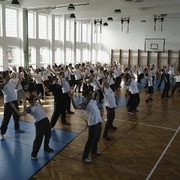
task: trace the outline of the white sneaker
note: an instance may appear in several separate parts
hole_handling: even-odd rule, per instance
[[[36,157],[31,156],[31,159],[37,161],[39,159]]]
[[[82,160],[84,161],[82,162],[88,163],[92,163],[92,160],[87,158]]]
[[[1,141],[5,140],[4,135],[0,134],[0,141]]]
[[[134,115],[134,113],[132,112],[128,112],[129,115]]]

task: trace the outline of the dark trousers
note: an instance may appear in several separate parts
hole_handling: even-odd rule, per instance
[[[65,104],[67,113],[68,112],[70,112],[71,102],[71,100],[68,94],[69,93],[63,93],[64,99],[65,97]]]
[[[140,100],[139,93],[135,93],[137,94],[132,94],[130,95],[130,99],[129,110],[127,111],[131,112],[137,108],[139,104]]]
[[[54,105],[54,109],[53,113],[51,117],[51,127],[53,128],[55,125],[57,121],[60,116],[61,114],[62,116],[62,106],[61,102],[55,102]]]
[[[172,89],[172,96],[177,88],[178,87],[180,87],[180,82],[176,82]]]
[[[100,138],[102,127],[102,123],[100,122],[94,125],[90,126],[89,127],[89,132],[88,139],[86,143],[84,151],[83,156],[82,158],[84,159],[88,158],[90,152],[93,151],[91,152],[96,152],[97,150],[97,145]]]
[[[168,95],[170,87],[170,83],[166,83],[165,82],[164,87],[162,94],[162,98],[167,97],[168,97]]]
[[[113,120],[114,122],[115,114],[115,108],[110,108],[106,106],[107,115],[107,119],[106,124],[104,130],[103,136],[107,136],[108,135],[108,131],[112,126]]]
[[[117,91],[118,87],[120,87],[121,81],[121,76],[119,76],[115,78],[115,88]]]
[[[36,157],[38,153],[42,143],[43,139],[43,137],[45,137],[44,140],[44,149],[50,148],[49,147],[49,143],[51,135],[51,131],[50,124],[48,118],[45,118],[41,120],[36,123],[35,124],[35,128],[36,132],[35,139],[33,143],[33,146],[31,156]]]
[[[37,84],[35,85],[38,96],[41,92],[42,99],[44,96],[44,89],[42,84]]]
[[[8,126],[11,116],[13,116],[14,122],[14,129],[17,130],[19,129],[19,115],[15,112],[10,103],[10,102],[6,103],[4,105],[4,115],[1,126],[1,134],[5,134],[7,130]],[[18,106],[18,102],[16,101],[12,101],[12,104],[14,104],[17,110],[18,108],[19,110]]]

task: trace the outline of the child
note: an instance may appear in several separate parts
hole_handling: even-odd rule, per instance
[[[147,91],[146,100],[144,101],[148,102],[154,100],[152,99],[153,93],[153,79],[149,73],[146,73],[145,77],[147,82],[147,86],[148,90]]]
[[[101,117],[100,112],[97,105],[98,99],[98,95],[96,100],[97,101],[93,100],[93,94],[92,90],[88,89],[86,89],[83,94],[85,98],[84,102],[80,103],[82,104],[77,105],[75,102],[72,94],[69,94],[72,100],[72,103],[75,109],[81,109],[85,110],[85,112],[88,118],[88,122],[89,132],[88,139],[86,143],[82,159],[84,163],[91,163],[92,161],[88,157],[90,153],[90,152],[95,154],[97,155],[101,155],[101,152],[97,151],[97,145],[100,138],[102,126],[102,121]]]
[[[31,159],[36,160],[37,160],[37,155],[41,146],[43,140],[43,136],[45,136],[44,143],[44,151],[49,152],[53,152],[53,149],[49,147],[49,142],[51,135],[51,129],[49,121],[45,114],[44,108],[41,105],[38,95],[30,95],[29,100],[30,106],[27,107],[23,112],[19,112],[12,103],[11,105],[17,113],[21,116],[26,115],[27,113],[31,114],[34,118],[35,120],[35,124],[36,134],[35,139],[33,143],[33,146],[31,155]],[[37,102],[38,99],[38,104]]]
[[[113,122],[115,117],[115,113],[116,101],[113,90],[110,87],[108,82],[106,81],[104,81],[103,84],[103,92],[105,100],[105,105],[107,113],[107,119],[103,135],[103,138],[107,140],[111,140],[110,139],[108,136],[108,130],[111,129],[115,130],[117,129],[114,125],[113,127]]]

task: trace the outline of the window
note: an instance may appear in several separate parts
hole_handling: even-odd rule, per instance
[[[73,63],[71,64],[75,64],[72,62],[72,52],[70,48],[67,48],[66,51],[66,64]]]
[[[7,8],[5,9],[5,13],[6,29],[6,36],[9,37],[18,37],[18,13],[16,9]]]
[[[36,64],[36,51],[35,47],[29,47],[29,63],[30,65],[35,64]]]
[[[10,65],[14,65],[19,63],[20,56],[20,52],[18,47],[8,46],[6,51],[7,53],[8,64]]]
[[[0,71],[3,71],[3,54],[2,47],[0,47]]]
[[[80,63],[81,61],[81,53],[80,49],[76,49],[76,63]]]
[[[45,15],[40,15],[38,16],[39,20],[38,26],[39,28],[39,39],[47,39],[47,38],[48,30],[47,32],[48,27],[47,20],[47,16]]]
[[[3,23],[2,18],[2,6],[0,6],[0,36],[2,36],[2,21]]]
[[[74,21],[72,20],[67,19],[66,22],[66,41],[72,41],[74,31],[73,24]]]
[[[35,17],[33,16],[35,16],[34,12],[28,12],[28,37],[31,38],[35,38],[36,37],[35,32]]]
[[[82,61],[85,62],[85,61],[89,61],[89,54],[88,49],[83,49],[83,57]]]
[[[70,20],[66,20],[66,41],[70,41]]]
[[[55,62],[57,65],[64,64],[64,62],[62,62],[61,51],[61,49],[59,48],[55,48]]]
[[[87,42],[87,24],[83,24],[82,27],[82,42]]]
[[[41,47],[40,50],[40,64],[49,64],[50,60],[49,57],[49,49],[45,47]]]
[[[81,42],[81,22],[77,22],[76,25],[76,40],[77,42]]]
[[[60,18],[59,17],[55,17],[55,40],[60,40]]]

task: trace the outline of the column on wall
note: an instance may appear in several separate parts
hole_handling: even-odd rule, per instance
[[[157,52],[157,69],[161,68],[160,67],[160,52]]]
[[[147,55],[147,66],[149,69],[150,65],[150,52],[148,50]]]
[[[113,65],[113,51],[115,50],[111,49],[111,65]]]
[[[168,51],[168,56],[167,58],[168,64],[169,67],[171,63],[170,58],[171,51],[169,49]]]
[[[180,49],[179,52],[179,58],[178,69],[180,72]]]
[[[122,63],[122,49],[120,49],[119,52],[119,62],[121,66]]]
[[[137,64],[140,64],[140,49],[138,49],[137,60]]]
[[[131,54],[130,55],[131,51],[129,48],[128,53],[128,66],[130,66],[130,60],[131,56],[130,58]]]

